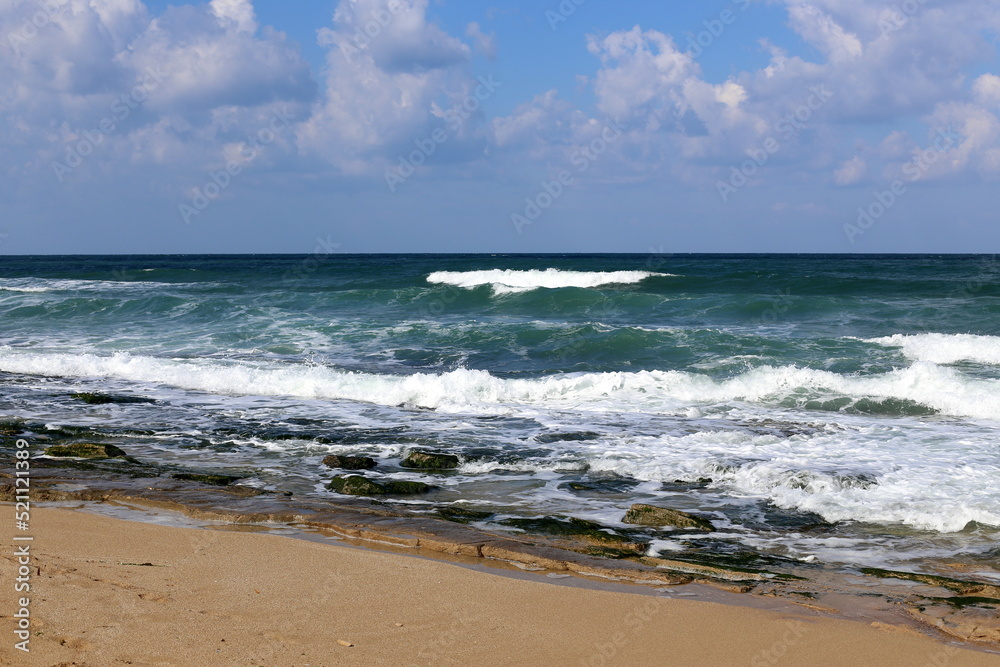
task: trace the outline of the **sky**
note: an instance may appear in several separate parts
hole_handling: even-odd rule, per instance
[[[997,60],[1000,4],[991,0],[734,0],[730,1],[548,0],[469,1],[447,0],[214,0],[189,4],[138,0],[0,0],[0,254],[444,252],[852,252],[1000,252],[1000,64]]]

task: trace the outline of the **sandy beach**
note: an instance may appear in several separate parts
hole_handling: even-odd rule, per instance
[[[950,665],[1000,665],[1000,657],[947,645],[903,628],[702,602],[567,587],[469,570],[449,563],[268,535],[171,527],[126,521],[65,509],[36,509],[33,513],[33,559],[30,654],[16,650],[9,630],[0,652],[4,664],[45,665],[440,665],[511,664],[534,665]],[[16,561],[8,549],[0,563],[3,580],[16,577]],[[12,593],[3,605],[4,626],[12,627]]]

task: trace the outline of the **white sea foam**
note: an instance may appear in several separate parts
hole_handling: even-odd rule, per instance
[[[495,293],[500,294],[523,292],[541,288],[562,288],[569,287],[590,288],[613,284],[634,284],[653,276],[667,276],[672,275],[645,271],[629,271],[595,272],[561,270],[550,268],[545,270],[502,270],[498,269],[460,272],[442,271],[431,273],[427,278],[428,282],[435,284],[445,284],[470,289],[485,285],[490,285]]]
[[[181,360],[119,354],[109,355],[26,352],[10,348],[0,348],[0,371],[52,376],[113,378],[135,382],[163,384],[186,389],[233,395],[292,396],[325,399],[348,399],[386,405],[406,404],[452,412],[464,411],[506,413],[525,406],[606,412],[613,411],[656,414],[688,411],[691,403],[711,404],[737,401],[768,405],[843,397],[854,399],[891,399],[911,401],[950,416],[1000,419],[1000,380],[973,378],[929,362],[916,362],[910,367],[875,376],[852,376],[790,366],[777,367],[763,366],[727,380],[717,380],[701,374],[676,371],[652,371],[572,374],[530,379],[500,379],[485,371],[461,369],[437,374],[394,375],[344,371],[321,365],[272,365],[200,360]]]
[[[513,471],[542,476],[576,470],[606,471],[646,482],[635,491],[656,496],[662,482],[711,478],[715,489],[729,497],[766,499],[777,507],[815,513],[830,521],[849,520],[905,524],[917,528],[947,532],[960,530],[971,521],[1000,526],[1000,462],[990,445],[990,424],[946,423],[922,430],[901,427],[899,421],[829,413],[825,418],[846,425],[787,437],[738,429],[699,428],[696,433],[655,434],[660,428],[632,429],[585,441],[556,441],[545,446],[552,454],[508,463],[469,459],[459,472],[475,477]],[[433,407],[445,413],[561,415],[572,413],[575,426],[606,433],[607,414],[631,413],[630,424],[654,424],[666,413],[682,415],[694,402],[705,406],[738,402],[758,413],[784,400],[817,394],[916,400],[953,415],[1000,418],[1000,383],[927,362],[882,375],[862,377],[788,367],[762,367],[725,381],[698,374],[675,372],[580,374],[530,379],[502,379],[483,371],[461,370],[438,374],[386,375],[344,371],[324,366],[169,359],[145,356],[43,353],[0,347],[0,371],[123,382],[209,392],[222,396],[289,396],[330,400],[346,399],[390,406],[405,404]],[[309,444],[284,440],[276,450],[308,448]],[[387,443],[383,455],[394,456],[398,446]],[[521,500],[537,505],[536,495]]]
[[[951,364],[962,361],[968,361],[986,364],[1000,364],[1000,337],[983,335],[930,333],[926,334],[907,335],[897,334],[892,336],[870,339],[864,341],[890,347],[899,347],[907,358],[919,361],[927,361],[942,364]]]
[[[687,435],[619,439],[611,452],[594,445],[590,469],[647,481],[668,482],[677,479],[713,479],[713,488],[731,497],[765,498],[780,508],[816,513],[830,522],[849,520],[883,523],[899,523],[920,529],[948,532],[960,531],[971,521],[1000,527],[1000,479],[996,456],[983,450],[980,442],[970,439],[915,438],[912,432],[888,427],[869,427],[858,430],[785,438],[736,431],[723,433],[703,431]]]

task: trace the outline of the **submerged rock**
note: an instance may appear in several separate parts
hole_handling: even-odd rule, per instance
[[[398,481],[392,480],[384,483],[383,486],[386,494],[417,494],[429,492],[435,487],[422,482],[408,481]]]
[[[968,580],[962,580],[936,575],[896,571],[865,567],[860,569],[862,573],[870,576],[908,580],[947,589],[966,597],[1000,598],[1000,586],[983,582]]]
[[[457,507],[444,507],[438,509],[438,514],[445,519],[461,523],[468,523],[474,521],[482,521],[490,518],[494,513],[486,511],[473,510]]]
[[[534,436],[535,441],[544,444],[548,444],[556,442],[571,441],[589,441],[601,438],[601,434],[588,431],[570,432],[565,433],[557,432],[544,433]]]
[[[646,548],[646,544],[634,542],[631,537],[619,534],[612,529],[593,522],[571,517],[567,518],[550,516],[534,518],[516,518],[508,519],[498,522],[502,525],[518,528],[530,533],[576,538],[599,547],[605,547],[615,550],[624,550],[632,552],[632,555],[643,552]]]
[[[84,443],[75,443],[77,444],[49,446],[44,453],[48,456],[63,458],[78,458],[95,459],[122,458],[126,457],[125,451],[113,445]]]
[[[458,467],[460,462],[458,457],[453,455],[422,450],[411,450],[405,458],[400,463],[400,467],[423,469],[453,469]]]
[[[416,494],[429,492],[435,487],[421,482],[401,481],[391,480],[384,483],[379,483],[360,475],[344,475],[333,478],[328,484],[327,489],[346,495],[372,496],[392,494]]]
[[[113,404],[155,403],[154,399],[139,397],[84,392],[72,394],[71,397],[89,404],[96,405]]]
[[[360,456],[330,455],[324,458],[322,463],[328,467],[349,470],[368,470],[373,469],[377,466],[377,462],[373,459],[369,457]]]
[[[175,479],[198,482],[218,486],[227,486],[243,478],[238,476],[218,474],[188,473],[176,473],[170,476]]]
[[[384,495],[386,491],[383,486],[360,475],[347,475],[333,478],[328,484],[327,488],[341,494],[348,495]]]
[[[674,526],[680,528],[693,528],[708,531],[715,531],[714,525],[708,520],[685,512],[643,504],[633,504],[623,517],[623,522],[629,524],[651,526]]]
[[[23,423],[16,421],[0,421],[0,435],[9,436],[15,436],[23,433]]]

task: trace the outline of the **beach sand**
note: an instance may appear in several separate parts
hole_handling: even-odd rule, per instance
[[[33,553],[30,655],[15,650],[12,629],[14,560],[6,547],[0,567],[4,587],[0,663],[7,665],[314,665],[845,665],[1000,666],[1000,656],[956,648],[908,630],[799,613],[784,613],[705,602],[561,586],[476,571],[449,563],[270,535],[172,527],[133,522],[65,509],[41,508],[32,510]]]

